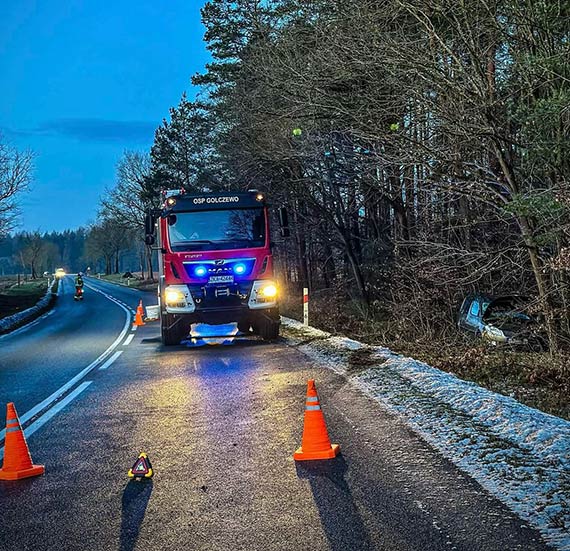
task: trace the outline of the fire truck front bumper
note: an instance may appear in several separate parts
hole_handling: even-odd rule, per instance
[[[276,282],[272,280],[257,280],[248,282],[234,283],[230,285],[202,285],[198,284],[178,285],[170,285],[165,288],[162,296],[167,314],[206,314],[210,317],[217,312],[221,314],[232,312],[239,313],[242,318],[248,311],[277,309],[278,303],[278,290]]]

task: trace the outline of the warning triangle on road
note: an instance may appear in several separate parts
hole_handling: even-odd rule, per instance
[[[139,456],[132,467],[128,472],[129,478],[149,478],[153,476],[153,470],[149,459],[146,453],[141,452]]]

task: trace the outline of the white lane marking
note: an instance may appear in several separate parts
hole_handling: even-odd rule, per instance
[[[104,370],[111,366],[118,358],[123,352],[122,350],[114,353],[104,364],[99,367],[99,370]]]
[[[75,389],[68,395],[53,407],[47,411],[23,431],[25,436],[29,437],[46,423],[58,413],[90,385],[93,381],[85,381]],[[4,447],[0,447],[0,459],[2,459],[4,455]],[[22,423],[22,419],[20,419],[20,423]]]
[[[63,394],[73,386],[108,357],[115,348],[121,343],[128,331],[130,324],[130,316],[127,308],[121,307],[127,314],[124,327],[115,341],[95,360],[69,381],[53,393],[47,398],[19,417],[21,423],[24,424],[42,410],[58,399]],[[0,440],[3,440],[5,436],[5,428],[0,433]],[[112,296],[110,299],[120,305]],[[98,292],[97,290],[89,287]]]
[[[131,331],[134,331],[132,332],[136,331],[138,326],[134,325],[133,324]]]
[[[127,338],[123,344],[124,346],[128,346],[132,341],[135,335],[133,334],[135,333],[131,333]]]

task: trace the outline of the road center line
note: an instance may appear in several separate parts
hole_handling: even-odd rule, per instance
[[[125,324],[121,332],[115,341],[95,360],[69,381],[53,393],[47,398],[19,417],[21,424],[24,424],[30,419],[54,402],[101,363],[105,360],[122,341],[127,333],[129,329],[131,319],[129,310],[123,306],[113,297],[108,296],[107,298],[121,307],[126,313],[126,317]],[[5,439],[5,428],[0,433],[0,440]],[[105,296],[105,294],[91,286],[86,285],[91,289]]]
[[[115,352],[104,364],[99,367],[99,370],[104,370],[111,366],[118,358],[123,352],[122,350]]]
[[[23,431],[25,436],[29,437],[51,419],[90,385],[93,381],[85,381],[59,402],[41,416]],[[2,459],[4,455],[4,447],[0,447],[0,459]],[[21,418],[19,422],[22,422]]]
[[[130,344],[134,337],[135,336],[134,333],[131,332],[131,333],[127,338],[123,344],[124,346],[128,346]]]

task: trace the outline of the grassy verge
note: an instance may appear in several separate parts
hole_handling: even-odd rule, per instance
[[[47,281],[43,279],[25,282],[18,286],[16,278],[3,278],[0,282],[0,318],[6,317],[27,309],[33,306],[45,295],[47,288]]]
[[[562,374],[570,360],[564,357],[553,359],[546,353],[525,352],[503,347],[495,347],[467,337],[458,331],[451,331],[447,337],[415,339],[402,330],[403,324],[379,320],[364,320],[349,302],[341,303],[335,299],[315,296],[310,299],[310,325],[331,333],[345,335],[368,344],[384,346],[396,352],[416,359],[496,392],[512,397],[527,405],[566,419],[570,419],[570,383]],[[288,296],[281,303],[282,314],[302,321],[302,296]]]
[[[2,293],[17,283],[17,276],[10,275],[8,276],[0,276],[0,293]]]
[[[140,278],[140,274],[134,273],[133,272],[134,278],[124,278],[122,274],[101,275],[100,279],[106,281],[117,284],[130,287],[144,291],[156,291],[158,284],[156,280],[144,280]],[[91,277],[97,278],[97,276],[93,276]]]

